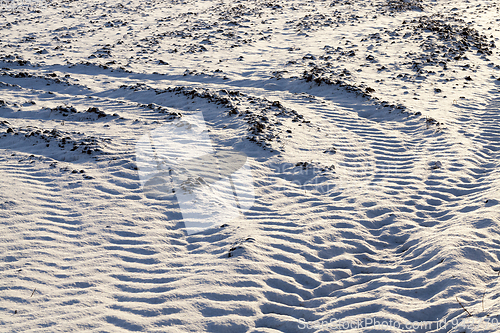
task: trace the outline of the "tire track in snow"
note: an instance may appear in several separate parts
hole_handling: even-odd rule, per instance
[[[485,256],[487,261],[479,265],[485,275],[476,273],[478,279],[487,280],[499,249],[489,233],[495,217],[490,206],[490,217],[471,221],[468,214],[479,217],[483,209],[469,210],[465,206],[472,192],[494,190],[495,162],[495,123],[486,111],[482,120],[484,149],[469,157],[465,170],[449,170],[449,166],[457,168],[466,151],[456,147],[456,139],[447,132],[436,133],[417,120],[383,122],[370,120],[342,104],[354,95],[331,100],[319,96],[311,102],[288,92],[260,92],[252,90],[253,95],[279,101],[309,118],[315,127],[297,129],[297,139],[288,142],[281,157],[270,156],[271,163],[262,159],[256,162],[258,193],[255,207],[245,217],[241,228],[236,224],[184,239],[179,208],[167,200],[146,201],[141,199],[133,166],[133,157],[123,142],[119,146],[122,154],[102,161],[99,173],[104,183],[97,184],[91,193],[102,200],[102,206],[93,208],[109,210],[105,218],[89,215],[105,221],[110,227],[102,237],[102,229],[88,231],[105,255],[97,275],[101,280],[94,284],[111,287],[97,309],[108,309],[105,315],[93,315],[102,330],[161,330],[162,325],[182,325],[188,331],[206,330],[221,331],[225,325],[235,331],[246,331],[249,326],[256,331],[299,332],[297,319],[329,320],[333,314],[349,320],[369,315],[406,320],[429,320],[428,309],[435,309],[437,318],[457,318],[461,313],[453,297],[457,293],[470,293],[472,299],[480,290],[466,291],[463,285],[472,278],[459,273],[467,265],[477,265],[476,256]],[[322,176],[322,182],[336,185],[323,193],[313,191],[315,186],[286,186],[294,181],[294,176],[278,177],[272,168],[276,161],[286,163],[297,162],[299,158],[332,160],[337,172]],[[78,233],[78,226],[59,226],[72,221],[71,216],[46,218],[51,233]],[[100,92],[105,107],[116,108],[125,91]],[[473,247],[461,238],[461,233],[481,224]],[[473,175],[471,182],[453,182],[456,172]],[[128,114],[155,119],[152,112],[137,108]],[[90,265],[96,250],[80,256],[83,265]],[[22,175],[36,189],[38,176]],[[324,158],[323,148],[336,147],[336,153]],[[430,169],[435,158],[443,162],[443,169]],[[424,291],[430,289],[443,297],[426,298]],[[276,177],[285,182],[286,191],[278,191]],[[185,320],[194,314],[204,317],[204,322]],[[43,192],[29,202],[39,203],[49,192]],[[64,215],[49,206],[46,214]],[[45,268],[46,275],[61,274],[59,268],[54,268],[55,273]],[[189,101],[186,97],[178,97],[174,105]],[[211,285],[213,293],[206,292],[201,285]],[[186,265],[184,256],[192,256],[192,264]],[[130,121],[113,125],[130,128]],[[413,304],[411,310],[401,308],[401,304]],[[454,309],[450,314],[441,312],[443,307]],[[235,248],[231,259],[226,255],[231,247]],[[211,260],[214,255],[220,259],[215,266]],[[50,242],[56,236],[48,236],[43,241]],[[59,310],[66,300],[53,306]],[[86,229],[92,218],[86,216]],[[463,244],[458,251],[452,244]],[[250,89],[242,86],[241,91],[248,93]],[[251,275],[260,275],[256,283]],[[53,284],[49,279],[39,283]],[[43,323],[34,319],[39,328]],[[478,173],[486,165],[485,173]]]

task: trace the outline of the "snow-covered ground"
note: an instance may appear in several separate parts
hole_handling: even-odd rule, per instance
[[[1,1],[0,6],[0,332],[333,332],[492,332],[500,330],[500,65],[500,5],[498,1],[354,0],[229,1],[225,0],[115,1],[17,1]],[[218,223],[192,232],[181,193],[168,172],[153,178],[142,161],[148,157],[147,139],[190,120],[203,122],[200,140],[193,137],[183,149],[173,137],[159,143],[160,154],[193,157],[176,163],[179,178],[195,167],[205,178],[191,188],[214,194],[223,184],[206,181],[217,162],[195,151],[243,157],[251,182],[231,184],[235,197],[244,198],[230,214],[210,215],[216,204],[227,202],[217,196],[196,206]],[[227,176],[235,170],[213,171]]]

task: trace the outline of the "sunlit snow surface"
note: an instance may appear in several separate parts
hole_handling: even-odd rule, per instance
[[[491,332],[500,330],[500,227],[500,27],[500,4],[495,1],[429,1],[409,0],[357,1],[33,1],[0,1],[0,331],[10,332],[366,332]],[[192,134],[171,129],[184,121],[197,126]]]

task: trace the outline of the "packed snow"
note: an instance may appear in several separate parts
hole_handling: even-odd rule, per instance
[[[443,0],[241,0],[87,1],[7,0],[0,3],[0,331],[5,332],[313,332],[500,332],[500,41],[500,2],[484,0],[451,1]]]

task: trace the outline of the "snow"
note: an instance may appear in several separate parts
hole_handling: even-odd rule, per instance
[[[483,0],[455,1],[435,0],[225,1],[20,1],[0,2],[0,257],[0,330],[8,332],[333,332],[491,332],[499,330],[500,214],[500,110],[499,2]]]

